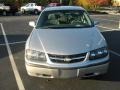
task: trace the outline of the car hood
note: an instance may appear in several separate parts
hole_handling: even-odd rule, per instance
[[[92,27],[94,28],[81,28],[77,29],[79,28],[73,29],[40,29],[34,30],[32,34],[31,33],[30,46],[33,50],[34,47],[34,49],[52,54],[67,55],[75,54],[84,53],[97,48],[99,47],[103,47],[101,45],[105,44],[105,40],[104,39],[100,33],[97,29],[98,28]]]
[[[21,6],[20,8],[25,8],[25,6]]]

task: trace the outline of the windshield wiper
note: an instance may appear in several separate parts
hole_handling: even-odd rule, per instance
[[[48,29],[58,29],[71,28],[84,28],[93,27],[88,25],[84,26],[85,25],[80,26],[76,25],[71,25],[73,26],[49,26],[37,27],[35,28]]]
[[[55,26],[46,26],[44,27],[40,27],[38,28],[45,29],[60,29],[65,27]]]

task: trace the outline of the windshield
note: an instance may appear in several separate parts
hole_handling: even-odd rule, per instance
[[[57,11],[46,11],[42,13],[38,21],[36,28],[81,28],[92,27],[93,25],[92,21],[91,20],[86,12],[81,10],[61,10],[63,11],[59,10],[61,11],[55,10]]]
[[[3,6],[3,4],[0,4],[0,6]]]

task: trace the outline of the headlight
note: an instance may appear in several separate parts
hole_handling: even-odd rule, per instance
[[[107,48],[105,47],[104,47],[91,51],[90,52],[89,60],[93,60],[106,57],[108,54],[109,53]]]
[[[26,58],[31,61],[38,61],[45,62],[46,60],[46,58],[45,53],[39,51],[27,49],[26,52]]]

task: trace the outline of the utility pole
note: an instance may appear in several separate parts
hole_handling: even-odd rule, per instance
[[[60,4],[62,4],[62,0],[60,0]]]
[[[73,1],[71,0],[69,0],[69,4],[70,6],[73,5]]]
[[[19,0],[15,0],[15,3],[18,8],[20,7],[20,3]]]

